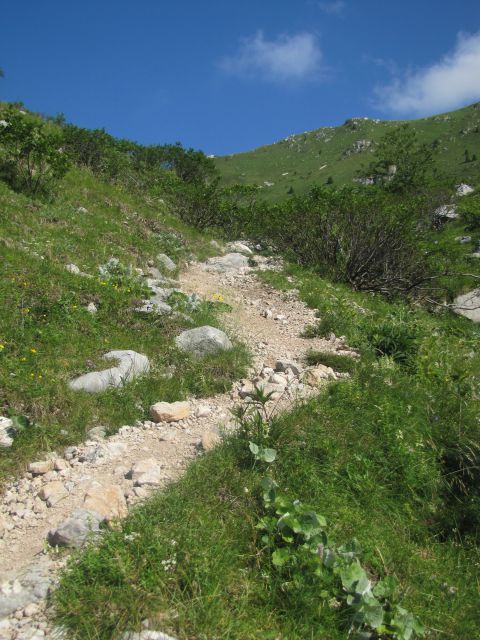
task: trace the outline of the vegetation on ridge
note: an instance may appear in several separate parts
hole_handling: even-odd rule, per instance
[[[435,152],[435,166],[438,172],[448,180],[456,182],[477,182],[480,177],[480,102],[452,112],[411,121],[382,121],[365,118],[350,118],[342,125],[335,127],[325,127],[302,133],[292,135],[273,144],[262,146],[254,150],[215,158],[215,163],[225,185],[258,185],[264,198],[270,202],[281,201],[290,194],[304,195],[315,185],[333,184],[339,186],[353,183],[362,168],[369,165],[381,139],[404,124],[415,130],[420,141]]]

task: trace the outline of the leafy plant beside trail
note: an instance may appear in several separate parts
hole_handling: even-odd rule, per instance
[[[269,398],[260,390],[252,399],[252,406],[238,413],[240,438],[247,439],[255,435],[258,443],[249,442],[249,447],[256,464],[270,465],[266,474],[261,480],[264,513],[256,527],[264,534],[260,536],[261,552],[278,572],[284,588],[301,601],[313,589],[317,592],[319,600],[327,601],[333,608],[344,608],[350,619],[346,634],[361,638],[394,638],[398,640],[407,640],[424,636],[425,630],[418,620],[398,602],[398,585],[393,575],[372,581],[360,561],[362,549],[356,539],[344,545],[336,546],[327,534],[327,520],[309,506],[281,491],[275,479],[275,461],[278,452],[265,446],[269,441],[270,424],[266,404]]]
[[[134,511],[118,530],[106,532],[102,540],[71,562],[54,597],[59,621],[77,638],[121,638],[125,630],[139,629],[146,617],[152,626],[180,639],[226,637],[236,640],[325,638],[343,640],[359,630],[373,638],[414,638],[422,633],[421,622],[431,640],[450,635],[461,640],[475,638],[478,620],[476,579],[478,552],[465,536],[462,544],[449,535],[441,541],[433,521],[441,503],[442,474],[424,422],[421,395],[405,383],[410,376],[388,358],[363,363],[350,382],[332,383],[327,392],[286,414],[270,419],[254,411],[246,421],[239,412],[241,428],[217,449],[194,462],[181,480]],[[278,487],[260,487],[268,466]],[[443,420],[434,424],[440,433],[446,424]],[[338,564],[328,565],[333,553]],[[360,544],[346,544],[356,537]]]

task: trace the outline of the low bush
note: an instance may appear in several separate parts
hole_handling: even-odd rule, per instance
[[[0,129],[0,178],[9,184],[11,188],[35,197],[41,196],[46,197],[53,195],[58,182],[66,173],[70,165],[69,161],[62,148],[63,138],[58,131],[15,107],[10,106],[1,112]]]
[[[473,195],[463,199],[458,206],[458,211],[468,231],[480,231],[480,196],[478,195]]]

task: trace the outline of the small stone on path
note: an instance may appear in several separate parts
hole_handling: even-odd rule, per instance
[[[86,492],[84,499],[83,506],[84,510],[98,512],[105,521],[109,522],[116,519],[120,519],[127,516],[127,507],[122,489],[116,485],[102,485],[97,482],[93,482]]]
[[[76,511],[60,525],[56,529],[52,529],[48,534],[47,538],[50,546],[81,547],[91,534],[99,533],[99,524],[103,519],[101,514],[83,509]]]
[[[189,402],[174,402],[173,403],[161,402],[156,403],[150,407],[150,415],[155,422],[176,422],[189,416],[191,411]]]

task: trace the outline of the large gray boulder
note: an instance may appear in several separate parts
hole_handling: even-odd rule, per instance
[[[242,271],[248,268],[248,258],[240,253],[229,253],[224,256],[211,258],[207,262],[207,270],[213,272],[221,273],[238,272]]]
[[[99,526],[104,518],[98,513],[94,511],[82,509],[76,511],[58,527],[49,531],[47,538],[51,546],[81,547],[90,536],[99,532]]]
[[[212,354],[227,350],[232,349],[233,345],[227,335],[222,331],[210,326],[204,326],[199,328],[183,331],[175,340],[177,347],[181,350],[192,354],[198,357],[203,357]]]
[[[104,358],[110,360],[118,360],[119,362],[116,366],[97,372],[91,372],[80,376],[70,381],[68,386],[73,390],[84,391],[91,393],[97,393],[105,391],[108,387],[119,387],[139,376],[148,372],[150,368],[149,357],[131,350],[114,350],[105,354]]]
[[[454,301],[454,306],[453,308],[455,312],[475,322],[480,322],[480,289],[477,289],[457,297]]]

